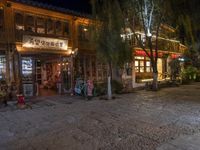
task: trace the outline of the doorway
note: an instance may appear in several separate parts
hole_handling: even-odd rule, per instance
[[[65,60],[60,57],[58,57],[56,58],[55,56],[51,57],[49,56],[47,57],[48,56],[36,59],[35,63],[35,77],[37,86],[36,95],[41,96],[50,96],[60,94],[64,92],[69,91],[71,87],[71,66],[70,59]]]

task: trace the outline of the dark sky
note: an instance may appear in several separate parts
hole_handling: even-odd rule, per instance
[[[44,3],[51,4],[51,5],[65,8],[76,11],[85,13],[89,14],[88,13],[90,14],[91,12],[90,2],[89,1],[91,0],[34,0],[32,1],[36,1]]]

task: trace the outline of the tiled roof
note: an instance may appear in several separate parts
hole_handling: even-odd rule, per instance
[[[20,3],[33,6],[36,7],[47,9],[54,11],[55,11],[71,15],[75,15],[75,16],[87,18],[91,18],[91,15],[85,13],[81,13],[77,11],[72,10],[62,7],[54,6],[51,4],[44,3],[31,0],[11,0],[11,1]]]

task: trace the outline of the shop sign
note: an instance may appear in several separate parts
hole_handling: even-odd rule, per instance
[[[68,48],[68,42],[67,40],[63,40],[54,38],[40,37],[36,36],[24,35],[23,38],[23,42],[22,46],[26,48],[30,48],[47,49],[52,49],[67,50]]]

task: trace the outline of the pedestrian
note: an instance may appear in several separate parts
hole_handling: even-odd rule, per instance
[[[92,97],[93,95],[93,93],[94,85],[92,80],[88,79],[87,82],[87,97],[89,101]]]

